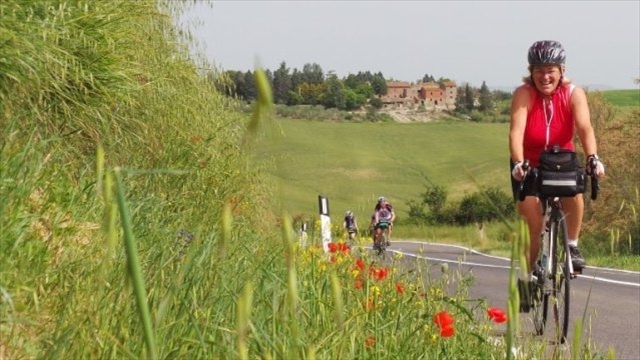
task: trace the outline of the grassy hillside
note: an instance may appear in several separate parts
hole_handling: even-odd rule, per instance
[[[321,194],[329,197],[332,211],[339,214],[348,209],[361,213],[368,213],[372,204],[379,195],[388,196],[402,214],[407,210],[406,201],[418,197],[427,182],[447,186],[452,199],[459,198],[467,192],[477,191],[479,186],[497,186],[507,192],[511,192],[507,170],[508,148],[508,124],[483,124],[463,122],[441,122],[408,124],[355,122],[326,122],[277,119],[277,128],[262,145],[261,158],[273,160],[276,166],[273,172],[279,184],[279,197],[285,210],[295,213],[315,213],[317,209],[316,198]],[[595,128],[611,126],[636,112],[640,105],[640,90],[617,90],[590,94],[593,101],[592,114]],[[609,132],[597,135],[609,143]],[[630,134],[618,134],[624,137]]]
[[[233,102],[217,93],[212,83],[198,74],[196,64],[186,50],[186,34],[175,30],[172,20],[184,3],[144,1],[33,1],[7,0],[0,2],[0,208],[0,358],[148,358],[168,356],[161,339],[188,337],[199,325],[173,327],[187,314],[179,304],[186,297],[213,309],[230,318],[234,312],[217,297],[232,297],[254,267],[245,261],[256,248],[227,247],[233,258],[215,258],[225,241],[234,244],[264,238],[262,223],[275,222],[264,215],[266,188],[260,180],[258,163],[249,162],[241,142],[246,122],[245,116],[232,110]],[[216,266],[240,280],[236,285],[228,284],[227,292],[210,293],[213,288],[220,287]],[[187,357],[178,346],[171,345],[174,357]],[[233,215],[234,227],[228,221],[221,223],[224,214]],[[243,264],[238,270],[227,264]]]
[[[496,185],[508,192],[508,124],[444,123],[397,124],[393,123],[336,123],[281,119],[276,122],[281,132],[263,144],[262,153],[265,158],[270,158],[277,164],[275,175],[278,179],[280,199],[285,209],[293,213],[301,212],[315,214],[317,210],[317,196],[321,194],[329,198],[331,210],[339,214],[350,208],[362,215],[371,211],[378,196],[386,195],[402,214],[407,210],[406,201],[417,198],[428,182],[449,187],[451,198],[460,198],[467,192],[476,192],[479,186]]]
[[[617,90],[603,91],[602,93],[605,98],[614,106],[622,108],[640,109],[640,89],[631,89],[629,90]]]

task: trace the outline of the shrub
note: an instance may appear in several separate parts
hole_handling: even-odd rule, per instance
[[[465,195],[462,200],[457,203],[447,204],[447,190],[444,186],[436,185],[426,186],[426,190],[420,195],[419,200],[411,200],[406,203],[409,207],[408,216],[413,223],[446,224],[452,224],[465,225],[477,222],[492,221],[512,217],[515,213],[515,208],[511,197],[498,187],[490,187],[477,192]]]
[[[600,181],[600,192],[597,201],[591,201],[587,193],[585,197],[585,215],[581,234],[592,239],[584,244],[611,243],[610,247],[594,246],[592,252],[604,254],[625,254],[640,255],[640,229],[638,211],[640,207],[640,184],[638,180],[640,176],[640,154],[637,141],[640,136],[640,128],[637,124],[640,120],[640,111],[634,109],[623,112],[619,111],[607,101],[601,92],[588,93],[590,113],[598,144],[598,153],[606,167],[606,177]]]

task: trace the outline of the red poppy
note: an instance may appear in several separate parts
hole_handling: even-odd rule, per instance
[[[329,252],[334,253],[338,250],[338,245],[335,243],[331,242],[327,244],[329,245],[328,246]]]
[[[381,268],[379,274],[379,279],[381,280],[387,277],[388,275],[388,271],[390,271],[386,268]]]
[[[454,321],[453,317],[447,312],[443,310],[434,315],[433,320],[433,322],[439,326],[442,329],[446,327],[452,326],[452,325]]]
[[[455,331],[453,325],[448,325],[450,326],[441,327],[440,332],[441,337],[446,338],[453,336],[455,333]]]
[[[357,278],[355,281],[354,285],[357,290],[358,290],[362,289],[363,285],[363,280],[361,278]]]
[[[356,266],[359,270],[363,270],[365,268],[365,264],[363,260],[360,258],[359,257],[356,261]]]
[[[504,310],[501,309],[496,307],[489,307],[487,310],[488,315],[490,319],[494,321],[496,323],[502,323],[507,321],[507,316]]]
[[[365,347],[369,348],[374,346],[375,344],[375,336],[369,334],[365,340]]]
[[[349,247],[346,243],[342,242],[340,243],[338,243],[338,250],[342,252],[347,253],[349,252]]]
[[[400,294],[404,294],[405,290],[404,291],[404,286],[400,283],[396,283],[395,288],[396,286],[396,291]]]
[[[382,280],[387,277],[388,273],[388,269],[384,268],[377,269],[375,268],[370,268],[370,274],[374,279],[378,280]]]
[[[375,303],[373,299],[372,298],[368,298],[365,306],[367,310],[371,310],[371,309],[375,308]]]

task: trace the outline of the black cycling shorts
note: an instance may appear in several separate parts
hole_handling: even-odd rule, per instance
[[[539,195],[536,190],[535,181],[535,176],[527,176],[524,181],[525,181],[523,191],[525,194],[525,196],[534,196],[538,197]],[[520,182],[513,178],[511,173],[515,164],[510,158],[510,167],[509,176],[511,180],[512,189],[513,197],[516,202],[519,201],[519,194]]]

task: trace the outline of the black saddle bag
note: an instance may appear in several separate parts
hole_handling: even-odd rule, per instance
[[[547,197],[572,197],[578,194],[586,192],[586,177],[585,168],[579,166],[579,160],[575,151],[570,150],[555,148],[542,152],[540,158],[540,164],[538,168],[537,183],[540,196]]]

